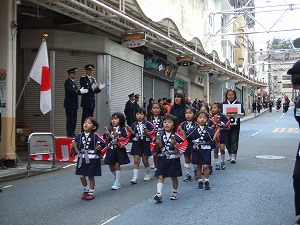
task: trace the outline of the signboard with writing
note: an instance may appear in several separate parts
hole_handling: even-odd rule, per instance
[[[178,68],[178,66],[155,55],[145,50],[143,50],[144,58],[144,71],[153,75],[159,76],[159,77],[170,81],[174,81]]]
[[[54,144],[54,138],[52,133],[32,133],[29,137],[28,139],[30,155],[45,154],[55,153],[54,152],[55,147]]]
[[[267,54],[263,54],[259,56],[259,60],[261,61],[272,62],[284,62],[300,60],[300,56],[299,53],[294,52],[288,53],[284,51],[277,51],[272,53],[265,55]]]

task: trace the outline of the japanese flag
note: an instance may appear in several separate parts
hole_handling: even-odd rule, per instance
[[[51,97],[51,92],[50,75],[49,64],[48,60],[47,45],[45,39],[43,39],[43,40],[40,47],[30,72],[29,76],[38,83],[40,84],[40,109],[43,114],[45,114],[52,110]]]

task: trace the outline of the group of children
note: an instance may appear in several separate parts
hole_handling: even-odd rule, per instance
[[[95,176],[101,176],[101,163],[100,159],[104,157],[104,163],[108,165],[116,180],[110,189],[115,190],[120,188],[121,165],[131,163],[126,150],[126,146],[131,140],[132,146],[130,154],[134,159],[132,184],[137,184],[139,180],[139,171],[140,161],[142,160],[145,170],[144,181],[149,181],[152,176],[150,172],[151,168],[149,162],[149,157],[153,156],[157,180],[157,192],[154,197],[155,202],[162,202],[162,194],[163,184],[166,177],[172,178],[173,189],[169,200],[175,200],[179,198],[178,191],[178,177],[182,176],[181,162],[180,159],[183,154],[185,159],[184,167],[186,170],[186,175],[183,181],[188,181],[192,180],[191,174],[193,165],[196,165],[195,176],[198,180],[198,189],[210,190],[209,176],[211,172],[210,168],[211,164],[211,151],[214,150],[214,156],[216,164],[216,169],[225,169],[225,161],[224,131],[229,128],[230,122],[228,118],[221,113],[221,105],[218,103],[214,103],[211,108],[212,116],[208,114],[208,109],[203,107],[197,112],[192,108],[186,109],[185,114],[185,121],[178,125],[178,118],[170,114],[163,115],[162,105],[153,102],[151,110],[148,116],[144,108],[139,108],[136,113],[136,121],[130,127],[125,124],[125,116],[121,113],[114,113],[111,117],[111,128],[105,128],[103,137],[96,132],[98,124],[92,117],[88,117],[85,121],[83,127],[84,131],[76,136],[72,143],[74,150],[78,153],[78,158],[76,168],[76,175],[79,175],[84,191],[81,199],[90,200],[94,199]],[[221,160],[218,160],[218,154],[219,148],[221,153]],[[87,178],[88,177],[90,185],[88,187]]]

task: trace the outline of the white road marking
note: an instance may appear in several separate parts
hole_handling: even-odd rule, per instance
[[[67,168],[71,166],[75,166],[76,164],[75,162],[74,164],[70,164],[63,167],[63,169]]]
[[[279,117],[281,118],[286,114],[284,113]]]
[[[105,222],[100,225],[102,225],[106,224],[116,218],[122,214],[118,214],[120,215],[117,215],[109,219]]]
[[[252,137],[256,135],[262,131],[263,130],[259,130],[259,131],[251,135]]]
[[[12,185],[9,185],[2,187],[4,189],[14,186]]]

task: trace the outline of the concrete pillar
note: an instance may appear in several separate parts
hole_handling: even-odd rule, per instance
[[[15,148],[15,125],[16,89],[16,42],[17,34],[16,11],[17,13],[16,7],[17,7],[14,0],[7,0],[5,1],[0,1],[0,50],[0,69],[6,70],[6,80],[4,84],[6,87],[6,106],[1,108],[1,130],[0,153],[0,160],[12,160],[14,163],[16,159]]]
[[[209,73],[205,73],[204,75],[203,73],[204,79],[204,98],[203,100],[207,103],[209,104],[210,102],[210,95],[209,88],[210,90],[209,83]]]
[[[170,85],[169,93],[171,94],[169,94],[171,99],[172,99],[172,103],[170,104],[173,104],[174,98],[174,92],[175,94],[174,87],[174,83],[173,81]]]
[[[249,107],[248,94],[248,86],[244,86],[243,89],[243,105],[245,112],[246,115],[248,115],[250,111],[248,105]]]

